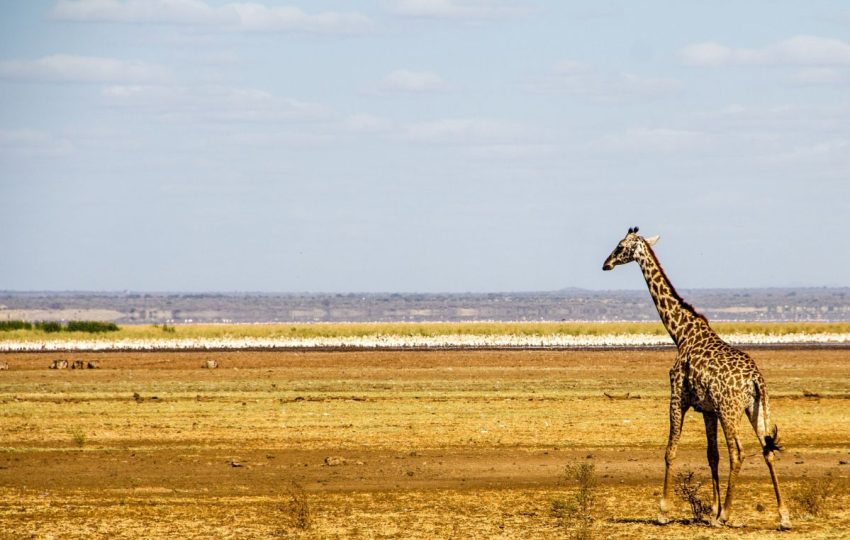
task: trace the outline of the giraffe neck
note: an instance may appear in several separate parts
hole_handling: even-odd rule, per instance
[[[707,325],[705,318],[695,312],[694,308],[680,297],[664,272],[657,258],[649,245],[643,240],[641,249],[637,250],[635,257],[641,268],[651,295],[664,326],[677,346],[681,344],[690,332],[694,332],[699,325]]]

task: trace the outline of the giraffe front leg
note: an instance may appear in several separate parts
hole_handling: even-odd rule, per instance
[[[678,443],[680,439],[684,416],[686,409],[682,406],[681,401],[678,396],[674,396],[671,400],[670,407],[670,427],[667,445],[665,453],[665,471],[662,496],[659,505],[659,515],[657,521],[660,524],[667,524],[669,521],[667,514],[670,507],[670,493],[672,485],[673,466],[676,456]]]

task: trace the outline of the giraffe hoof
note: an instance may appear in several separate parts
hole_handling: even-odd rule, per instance
[[[670,521],[668,517],[666,515],[660,514],[657,518],[656,523],[659,525],[667,525]]]
[[[785,519],[781,520],[779,524],[779,530],[782,531],[792,530],[792,525],[789,519]]]
[[[743,528],[744,524],[740,522],[727,522],[726,521],[725,526],[731,528]]]
[[[724,526],[724,523],[723,523],[715,517],[713,517],[708,520],[708,523],[710,527],[719,528]]]

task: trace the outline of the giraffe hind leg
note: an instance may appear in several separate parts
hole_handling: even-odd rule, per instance
[[[791,530],[790,514],[784,500],[775,466],[775,454],[783,449],[779,443],[778,429],[775,425],[771,434],[767,434],[766,415],[761,401],[757,398],[752,408],[746,410],[747,415],[761,444],[765,461],[769,471],[773,485],[780,519],[779,530]]]

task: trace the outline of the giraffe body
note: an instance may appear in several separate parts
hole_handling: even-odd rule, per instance
[[[680,297],[665,274],[652,249],[658,237],[642,238],[635,226],[622,240],[604,263],[603,270],[611,270],[614,266],[636,261],[641,268],[652,298],[664,325],[677,347],[676,361],[670,371],[671,396],[670,403],[670,428],[665,457],[665,475],[658,522],[667,523],[673,468],[685,413],[691,408],[703,414],[707,439],[707,456],[712,476],[713,500],[711,521],[713,525],[729,524],[736,480],[743,460],[742,448],[738,428],[741,416],[746,415],[759,439],[774,487],[780,519],[780,529],[789,529],[791,525],[788,511],[782,496],[774,464],[776,452],[780,450],[777,428],[769,432],[770,420],[769,403],[765,382],[755,363],[747,353],[728,344],[710,328],[708,320]],[[723,430],[729,454],[730,468],[725,499],[721,505],[718,467],[717,428],[719,423]]]

